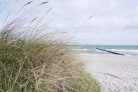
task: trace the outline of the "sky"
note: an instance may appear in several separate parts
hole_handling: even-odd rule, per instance
[[[71,39],[73,38],[77,44],[90,44],[111,45],[138,45],[138,0],[49,0],[48,3],[40,7],[35,8],[37,4],[48,0],[33,0],[33,3],[25,9],[23,10],[26,11],[31,7],[34,7],[34,10],[35,11],[29,12],[28,16],[34,17],[43,15],[46,10],[47,12],[50,8],[51,9],[49,13],[47,15],[45,21],[41,22],[46,25],[49,30],[54,30],[65,31],[72,35]],[[6,4],[5,9],[0,15],[3,16],[1,17],[6,16],[7,12],[12,8],[14,4],[14,10],[13,15],[18,12],[18,8],[25,4],[28,0],[0,0],[1,4],[0,3],[1,8],[5,4]],[[17,1],[16,5],[13,1]]]

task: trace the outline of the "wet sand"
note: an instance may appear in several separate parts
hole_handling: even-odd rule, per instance
[[[82,54],[80,55],[82,63],[84,64],[84,68],[85,68],[87,72],[94,76],[101,84],[103,88],[103,92],[138,92],[138,56],[123,56],[108,54]]]

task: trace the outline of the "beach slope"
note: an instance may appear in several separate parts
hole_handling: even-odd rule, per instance
[[[82,63],[84,64],[84,68],[85,68],[87,72],[94,76],[101,84],[103,88],[103,92],[138,92],[138,56],[123,56],[108,54],[82,54],[80,55]]]

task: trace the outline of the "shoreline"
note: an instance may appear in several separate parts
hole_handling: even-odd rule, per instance
[[[138,55],[130,56],[124,56],[109,54],[97,54],[81,53],[80,56],[80,58],[84,66],[85,70],[93,76],[100,82],[102,87],[103,87],[103,92],[138,92],[138,59]]]

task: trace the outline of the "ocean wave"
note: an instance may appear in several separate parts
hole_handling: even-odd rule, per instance
[[[81,51],[89,51],[89,49],[74,49],[72,50]]]
[[[116,52],[129,53],[131,53],[138,54],[138,50],[134,49],[106,49],[108,50]]]
[[[138,55],[138,49],[105,49],[113,52],[115,52],[127,55]],[[89,48],[91,49],[87,48],[89,49],[85,48],[76,48],[72,50],[78,51],[84,53],[93,53],[102,54],[100,53],[105,54],[106,54],[108,53],[100,50],[98,50],[94,48]]]

